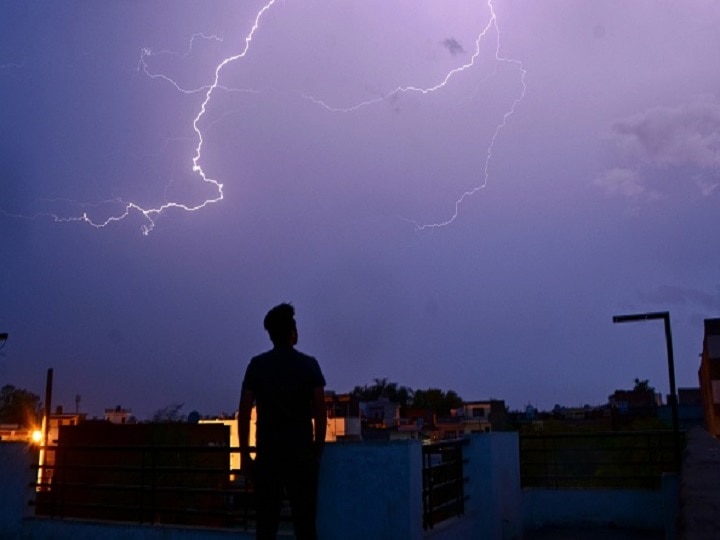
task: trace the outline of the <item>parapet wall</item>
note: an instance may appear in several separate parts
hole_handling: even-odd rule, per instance
[[[680,493],[680,503],[679,538],[686,540],[702,540],[720,538],[720,441],[701,428],[696,428],[688,431],[685,454],[683,460]]]
[[[418,441],[388,441],[384,442],[340,443],[326,445],[321,466],[318,500],[318,533],[321,538],[341,538],[349,540],[365,540],[369,539],[388,540],[422,538],[422,467],[421,446]]]
[[[28,508],[27,504],[33,494],[31,485],[34,479],[34,475],[31,466],[37,454],[36,450],[26,443],[18,442],[2,442],[0,446],[0,540],[7,540],[19,538],[23,520]]]
[[[554,528],[575,527],[621,529],[653,530],[666,532],[666,538],[675,538],[675,524],[677,516],[677,501],[678,483],[676,474],[668,474],[663,477],[663,485],[661,491],[633,489],[550,489],[530,488],[523,490],[524,530],[532,531],[550,527]]]
[[[472,435],[463,447],[466,504],[464,514],[440,523],[430,530],[423,531],[422,447],[418,441],[350,442],[327,445],[321,466],[318,512],[318,530],[321,539],[366,540],[400,539],[407,540],[453,540],[460,538],[499,540],[517,540],[547,526],[621,526],[664,531],[672,538],[677,507],[677,475],[666,475],[662,491],[577,489],[554,490],[533,488],[521,490],[518,433],[490,433]],[[111,523],[34,517],[28,503],[33,497],[31,464],[38,451],[25,443],[0,443],[0,540],[37,540],[51,538],[58,540],[161,540],[167,539],[192,540],[251,539],[254,533],[229,529]],[[709,537],[689,534],[707,521],[700,514],[687,512],[688,506],[715,510],[713,535],[720,530],[717,506],[708,506],[720,488],[717,484],[712,492],[702,491],[709,480],[720,478],[716,473],[720,464],[720,445],[714,440],[701,439],[707,443],[693,454],[691,436],[687,458],[694,456],[700,461],[694,477],[684,465],[685,538],[692,540]],[[716,460],[709,470],[707,460],[714,456]]]

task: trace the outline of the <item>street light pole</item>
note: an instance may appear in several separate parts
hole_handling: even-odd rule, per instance
[[[662,312],[654,312],[613,316],[613,323],[620,323],[662,319],[664,323],[670,389],[670,393],[668,397],[671,407],[673,429],[675,442],[675,459],[679,471],[680,461],[680,444],[679,425],[678,402],[676,390],[674,359],[669,312],[666,311]]]

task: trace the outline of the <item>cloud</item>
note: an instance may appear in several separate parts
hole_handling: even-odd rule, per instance
[[[617,195],[636,200],[641,199],[656,199],[660,197],[658,193],[648,189],[643,184],[641,177],[636,170],[625,168],[614,168],[604,172],[592,182],[601,188],[609,195]]]
[[[720,186],[720,182],[714,182],[698,176],[695,176],[695,182],[704,197],[708,197]]]
[[[672,107],[655,107],[615,122],[612,126],[610,138],[612,144],[619,153],[623,163],[631,163],[632,167],[615,167],[605,172],[593,182],[611,194],[637,199],[644,197],[658,198],[661,188],[656,185],[649,187],[653,181],[660,182],[666,169],[673,169],[674,176],[690,179],[703,197],[713,196],[720,182],[720,104],[713,98],[704,97]]]
[[[456,39],[452,38],[448,38],[442,41],[442,45],[448,49],[451,55],[455,56],[459,54],[463,54],[466,52],[462,46]]]
[[[616,122],[611,129],[618,145],[630,158],[639,160],[649,165],[659,167],[670,165],[688,165],[703,169],[715,169],[720,171],[720,104],[704,99],[674,107],[657,107]]]

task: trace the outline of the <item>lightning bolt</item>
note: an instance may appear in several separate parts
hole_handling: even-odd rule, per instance
[[[218,90],[233,92],[260,93],[256,90],[229,88],[220,84],[221,73],[228,65],[238,61],[246,56],[263,17],[278,0],[269,0],[256,14],[252,25],[244,40],[244,47],[236,54],[225,58],[216,65],[212,81],[208,84],[193,88],[186,88],[167,75],[151,71],[146,60],[152,56],[175,55],[184,58],[191,54],[196,40],[222,41],[222,37],[197,33],[192,35],[188,48],[184,53],[165,50],[155,52],[149,48],[142,48],[137,70],[152,79],[160,80],[171,85],[182,94],[204,94],[199,110],[191,122],[197,143],[192,158],[192,170],[203,184],[210,185],[217,194],[196,205],[173,202],[167,202],[159,206],[147,208],[136,203],[114,199],[91,205],[85,203],[86,207],[110,204],[121,206],[122,211],[101,221],[93,220],[86,210],[80,216],[64,217],[49,213],[38,213],[30,218],[43,216],[52,218],[56,222],[83,222],[100,229],[123,220],[135,211],[146,219],[140,230],[147,236],[155,227],[157,217],[169,209],[177,209],[189,212],[195,212],[224,199],[223,183],[207,175],[201,164],[204,139],[200,125],[206,113],[214,93]],[[453,214],[445,221],[434,223],[421,223],[407,219],[417,230],[434,229],[449,225],[458,217],[460,208],[464,201],[486,187],[490,176],[489,171],[493,152],[497,139],[526,93],[526,70],[520,60],[502,56],[500,30],[492,0],[486,0],[490,15],[488,22],[477,35],[474,52],[467,62],[449,71],[437,83],[427,87],[409,86],[399,86],[380,97],[346,106],[333,106],[318,98],[303,94],[299,96],[333,113],[352,113],[395,98],[398,94],[415,93],[426,95],[440,91],[450,83],[453,78],[474,67],[481,52],[481,44],[493,32],[495,36],[495,64],[505,63],[514,66],[520,74],[521,91],[514,98],[495,128],[487,148],[480,182],[460,195],[455,202]],[[26,217],[8,213],[3,211],[7,215]]]
[[[195,89],[184,89],[173,80],[161,74],[154,74],[149,71],[145,60],[148,56],[160,54],[178,54],[167,51],[155,53],[146,48],[142,50],[138,68],[152,78],[159,78],[174,85],[177,90],[186,94],[205,92],[205,97],[201,103],[199,111],[193,120],[192,125],[198,141],[192,159],[192,171],[197,174],[203,183],[211,185],[216,192],[216,196],[209,198],[198,204],[192,205],[175,202],[168,202],[156,207],[146,208],[134,202],[128,202],[117,199],[107,201],[97,204],[113,203],[123,205],[123,211],[102,221],[94,221],[85,210],[80,216],[64,217],[49,213],[38,213],[28,218],[32,219],[43,216],[52,218],[55,222],[83,222],[99,229],[123,220],[133,212],[138,212],[147,220],[141,227],[142,235],[148,235],[154,228],[156,218],[168,209],[178,209],[190,212],[195,212],[224,199],[223,184],[217,180],[208,176],[201,165],[202,152],[204,141],[202,132],[199,126],[216,89],[220,88],[220,74],[226,66],[245,57],[262,18],[277,0],[269,0],[257,13],[251,28],[244,40],[244,46],[239,53],[225,58],[216,66],[211,84]],[[192,51],[194,40],[199,38],[219,41],[223,40],[215,35],[209,36],[200,33],[192,35],[189,48],[184,57]],[[7,215],[24,218],[28,217],[9,213],[2,211]]]
[[[137,71],[142,71],[148,78],[162,80],[174,86],[178,92],[185,94],[195,94],[204,91],[208,91],[212,85],[206,85],[193,89],[187,89],[182,87],[174,80],[164,74],[151,72],[147,63],[147,58],[166,55],[177,56],[183,59],[187,58],[193,51],[194,45],[196,39],[211,40],[219,42],[223,41],[222,37],[215,35],[206,35],[203,33],[196,33],[191,36],[190,42],[187,51],[183,53],[179,53],[175,51],[165,50],[155,52],[149,48],[143,48],[138,62]]]
[[[223,38],[216,35],[207,35],[203,33],[196,33],[191,36],[190,43],[187,50],[183,53],[169,50],[164,50],[156,52],[149,48],[142,48],[136,71],[146,74],[147,78],[161,80],[172,85],[179,93],[190,95],[211,90],[213,85],[209,84],[194,88],[185,88],[178,83],[172,78],[162,73],[158,73],[151,71],[147,63],[147,58],[167,55],[174,56],[185,59],[193,52],[195,39],[201,39],[209,41],[223,42]],[[232,88],[222,85],[217,80],[216,88],[231,93],[240,93],[259,94],[259,91],[252,89],[242,89]],[[243,57],[247,51],[247,46],[246,50],[237,57],[239,58]]]
[[[454,204],[454,210],[450,217],[440,222],[423,224],[413,220],[406,220],[414,226],[417,231],[445,227],[455,221],[459,214],[460,207],[465,200],[482,190],[487,186],[490,175],[489,169],[495,144],[501,132],[505,128],[509,118],[513,115],[517,106],[525,97],[527,86],[525,81],[527,72],[520,60],[503,56],[501,52],[501,46],[500,31],[498,26],[497,17],[492,0],[488,0],[487,4],[490,14],[488,22],[478,35],[475,41],[475,49],[468,62],[448,72],[442,80],[436,84],[425,88],[413,86],[399,86],[382,96],[374,99],[364,101],[345,107],[333,106],[318,98],[307,95],[301,96],[331,112],[344,113],[349,113],[390,100],[399,94],[414,93],[425,95],[439,91],[449,84],[452,78],[473,67],[481,52],[481,43],[492,29],[495,35],[495,57],[496,63],[505,63],[510,64],[517,68],[520,74],[521,90],[504,113],[500,121],[496,126],[487,148],[483,168],[482,178],[480,183],[464,192],[456,200]]]

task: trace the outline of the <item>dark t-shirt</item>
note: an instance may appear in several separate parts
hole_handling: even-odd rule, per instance
[[[257,409],[257,426],[256,439],[258,452],[277,450],[288,450],[311,446],[313,441],[312,421],[313,411],[313,390],[318,387],[324,387],[326,382],[316,359],[289,347],[285,348],[278,347],[252,358],[247,368],[243,382],[243,388],[254,392]]]

